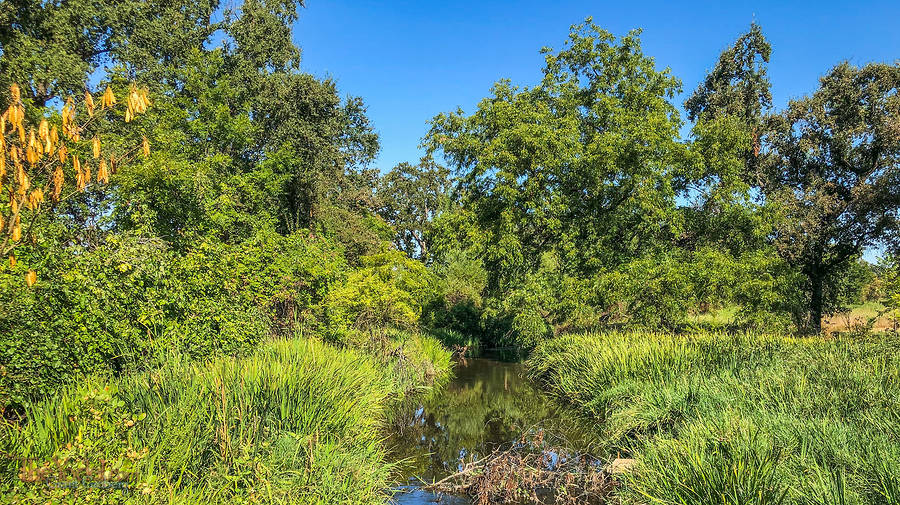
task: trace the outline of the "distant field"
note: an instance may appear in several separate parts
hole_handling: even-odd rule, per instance
[[[837,314],[823,321],[823,326],[827,332],[846,331],[853,328],[854,325],[862,325],[872,318],[877,318],[873,327],[874,331],[882,331],[896,327],[894,321],[887,315],[885,306],[877,302],[869,302],[864,304],[856,306],[850,308],[850,311],[844,314]]]
[[[849,331],[855,326],[866,324],[872,318],[877,318],[873,327],[873,331],[883,331],[897,327],[889,316],[884,305],[878,302],[867,302],[867,303],[850,307],[848,312],[836,314],[823,320],[823,328],[826,333],[843,332]],[[694,323],[715,326],[724,326],[734,321],[738,311],[738,306],[728,306],[723,308],[714,310],[703,314],[690,315],[689,320]]]

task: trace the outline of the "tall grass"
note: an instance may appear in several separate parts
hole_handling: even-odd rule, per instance
[[[636,503],[756,504],[771,503],[900,503],[900,353],[900,338],[885,335],[864,340],[704,334],[681,336],[646,333],[607,333],[563,336],[541,345],[528,362],[530,373],[554,393],[570,401],[599,419],[601,441],[610,454],[633,455],[640,464],[624,478],[623,500]]]
[[[340,349],[312,340],[297,339],[269,342],[251,356],[198,363],[173,354],[161,368],[106,384],[91,379],[80,387],[29,407],[26,424],[5,426],[0,433],[0,447],[7,456],[2,474],[4,493],[19,501],[43,503],[52,498],[86,503],[109,499],[114,492],[79,489],[65,496],[44,486],[19,482],[20,460],[30,457],[39,463],[60,458],[73,463],[107,461],[129,471],[130,494],[120,492],[116,499],[137,502],[225,503],[237,502],[272,503],[375,503],[384,501],[392,466],[386,463],[380,430],[403,395],[449,373],[449,354],[432,339],[407,335],[397,339],[400,351],[386,358],[350,349]]]

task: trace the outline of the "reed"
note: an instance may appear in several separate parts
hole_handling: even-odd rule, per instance
[[[432,339],[408,334],[394,340],[402,351],[388,358],[303,338],[268,342],[250,356],[196,362],[174,354],[160,368],[107,383],[90,377],[81,386],[28,407],[27,423],[5,425],[0,432],[0,445],[6,456],[2,475],[4,492],[22,502],[43,503],[52,498],[84,503],[109,499],[110,491],[77,490],[66,497],[39,485],[42,462],[108,464],[123,472],[133,492],[116,498],[128,502],[229,503],[233,502],[290,503],[379,503],[385,501],[392,466],[386,462],[381,430],[403,396],[449,374],[449,354]],[[22,483],[22,458],[35,460],[36,484]]]
[[[864,339],[793,338],[771,335],[700,334],[679,336],[665,334],[613,332],[562,336],[540,345],[528,363],[530,374],[549,390],[602,421],[597,429],[602,444],[610,455],[631,455],[639,461],[634,471],[623,477],[622,499],[634,503],[758,504],[779,503],[900,503],[900,357],[898,336],[886,335]]]

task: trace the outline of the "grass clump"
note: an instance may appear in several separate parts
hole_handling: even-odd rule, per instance
[[[0,431],[3,495],[18,503],[45,503],[49,500],[73,503],[382,503],[393,466],[386,464],[381,429],[405,394],[427,385],[425,372],[398,377],[398,368],[384,364],[418,360],[410,368],[428,363],[433,377],[448,373],[449,353],[434,348],[432,340],[410,335],[402,342],[403,354],[388,359],[347,348],[342,349],[313,340],[295,339],[268,342],[252,355],[241,358],[220,358],[201,363],[175,355],[160,368],[103,384],[98,378],[27,407],[27,422],[4,425]],[[58,484],[86,480],[92,482],[119,482],[126,490]]]
[[[703,334],[674,336],[664,333],[610,333],[561,336],[538,347],[528,364],[530,373],[550,390],[603,421],[599,426],[601,444],[611,454],[633,456],[639,464],[623,478],[622,499],[632,503],[753,504],[788,503],[857,503],[900,504],[900,357],[896,352],[900,339],[889,334],[865,339],[790,338],[777,336]]]

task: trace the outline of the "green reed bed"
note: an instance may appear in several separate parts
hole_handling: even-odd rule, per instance
[[[814,504],[900,504],[900,338],[886,335],[857,339],[792,338],[773,336],[699,334],[683,336],[637,332],[561,336],[538,347],[528,363],[530,374],[552,392],[573,403],[598,420],[600,442],[610,456],[633,456],[639,464],[623,477],[621,496],[626,503],[686,504],[758,504],[781,503]]]
[[[431,338],[401,334],[393,337],[396,350],[387,357],[303,339],[272,341],[245,358],[221,358],[200,364],[174,355],[160,369],[110,382],[88,379],[80,386],[28,407],[26,422],[0,427],[3,500],[10,502],[155,503],[383,503],[393,467],[386,463],[381,429],[403,397],[447,375],[450,355]],[[60,482],[82,481],[85,476],[89,482],[127,482],[128,490],[87,488],[51,489]]]

